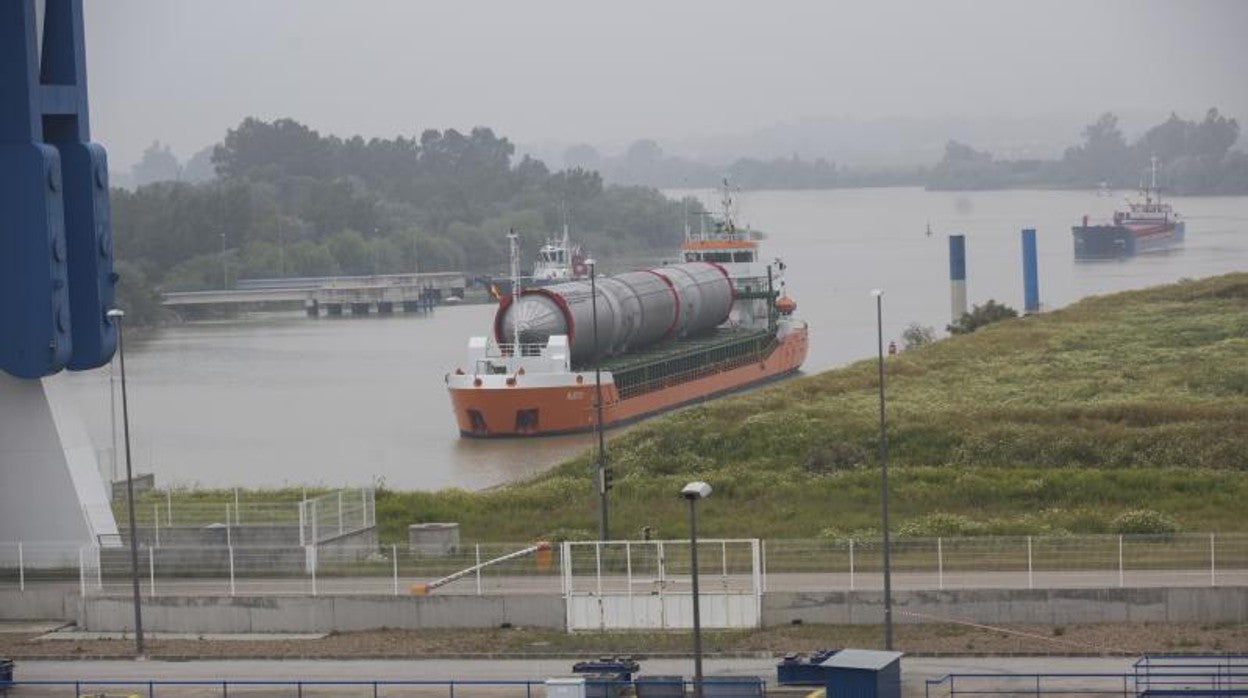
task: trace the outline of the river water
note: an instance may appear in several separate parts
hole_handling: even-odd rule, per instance
[[[301,313],[255,315],[235,321],[191,323],[165,328],[129,343],[127,362],[135,470],[155,473],[160,486],[264,487],[308,485],[337,486],[379,482],[401,489],[484,488],[531,475],[592,444],[592,435],[521,441],[479,441],[458,439],[442,377],[462,363],[468,336],[486,333],[493,306],[442,307],[429,316],[306,319]],[[811,351],[805,370],[811,373],[874,355],[876,335],[873,288],[883,289],[886,342],[913,321],[940,329],[950,321],[947,234],[966,234],[968,303],[981,303],[991,298],[1022,309],[1020,228],[1038,229],[1040,295],[1044,309],[1058,308],[1084,296],[1248,269],[1248,197],[1185,197],[1173,202],[1187,220],[1187,244],[1180,251],[1095,263],[1073,261],[1070,227],[1085,214],[1108,218],[1118,200],[1083,192],[1031,191],[939,193],[907,188],[857,190],[748,192],[738,195],[738,219],[767,232],[763,254],[786,259],[788,288],[812,329]],[[106,477],[113,470],[108,369],[55,378],[71,382],[82,417],[95,440]],[[716,192],[689,192],[715,207]]]

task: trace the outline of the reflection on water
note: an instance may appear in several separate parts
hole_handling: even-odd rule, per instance
[[[379,479],[396,488],[488,487],[535,473],[593,444],[592,434],[509,441],[458,439],[442,377],[462,363],[467,338],[490,328],[492,306],[442,307],[431,315],[309,320],[297,313],[171,327],[130,343],[127,364],[137,469],[155,471],[161,484],[252,486],[366,484]],[[871,288],[884,288],[886,342],[912,321],[942,329],[951,319],[946,235],[956,232],[967,235],[967,291],[970,304],[993,299],[1022,308],[1020,228],[1037,227],[1041,301],[1050,310],[1084,296],[1248,268],[1248,197],[1175,199],[1188,220],[1187,246],[1177,251],[1092,263],[1074,262],[1070,229],[1086,212],[1094,219],[1111,214],[1114,202],[1085,192],[1021,192],[931,193],[911,188],[817,192],[752,192],[739,196],[741,219],[768,232],[763,254],[786,257],[788,286],[813,330],[807,373],[875,355],[875,314]],[[106,473],[110,440],[109,371],[66,375],[80,397],[81,412],[102,451]],[[693,192],[711,206],[718,200],[714,192]]]

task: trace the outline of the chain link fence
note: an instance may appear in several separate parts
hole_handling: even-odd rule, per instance
[[[413,588],[480,565],[478,569],[436,590],[437,594],[560,594],[565,592],[564,553],[560,546],[490,565],[491,561],[530,546],[524,543],[485,543],[460,545],[443,554],[411,550],[405,545],[286,544],[282,545],[244,545],[219,538],[215,545],[177,545],[151,540],[140,543],[139,569],[144,596],[207,595],[409,594]],[[1181,587],[1206,586],[1248,586],[1248,534],[1176,534],[899,539],[890,544],[892,582],[894,589]],[[759,546],[761,591],[846,591],[882,588],[883,550],[878,539],[763,540]],[[43,584],[77,584],[84,594],[125,594],[130,589],[129,547],[104,547],[52,542],[0,542],[0,588],[24,589]],[[688,544],[680,542],[614,541],[605,543],[577,542],[570,572],[572,590],[597,591],[598,584],[636,588],[688,580]],[[706,584],[742,582],[752,554],[750,547],[721,541],[699,542],[700,575]]]

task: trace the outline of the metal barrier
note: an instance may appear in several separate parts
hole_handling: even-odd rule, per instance
[[[897,590],[1248,586],[1248,534],[1177,534],[1166,536],[1074,536],[902,539],[892,546],[893,588]],[[145,596],[204,594],[406,594],[414,584],[426,583],[524,547],[530,543],[466,543],[443,555],[413,551],[404,545],[298,544],[297,522],[280,531],[289,544],[244,544],[240,541],[263,539],[264,527],[225,529],[209,526],[181,532],[184,539],[218,541],[214,544],[174,545],[170,535],[140,541],[140,570]],[[687,587],[687,542],[613,541],[605,543],[577,542],[555,547],[549,557],[523,558],[487,567],[443,588],[437,593],[492,594],[637,591],[662,585],[667,592]],[[882,557],[878,539],[776,540],[753,542],[700,542],[703,584],[709,588],[774,592],[879,590],[882,584]],[[32,584],[77,583],[84,594],[127,593],[130,573],[128,549],[112,543],[104,546],[22,541],[0,543],[0,588],[28,589]],[[317,505],[317,539],[339,530],[337,512],[327,518],[323,513],[337,507],[338,494],[333,492],[326,510]],[[375,516],[370,499],[342,494],[344,531],[352,501],[361,523]],[[576,550],[576,564],[564,572],[563,559],[568,550]]]
[[[926,698],[952,698],[959,695],[992,696],[1097,695],[1130,697],[1165,696],[1248,696],[1248,655],[1192,655],[1188,656],[1152,655],[1144,657],[1133,663],[1133,673],[1067,673],[999,674],[982,673],[952,674],[925,681],[924,694]]]
[[[1146,655],[1133,664],[1135,684],[1140,696],[1185,695],[1248,695],[1248,655]]]
[[[516,698],[547,698],[546,682],[537,680],[380,680],[365,681],[343,680],[228,680],[173,680],[127,681],[123,680],[79,681],[50,680],[16,681],[2,686],[7,690],[20,689],[22,695],[63,696],[70,698],[157,698],[170,688],[177,696],[224,698],[253,695],[285,695],[300,698],[313,698],[317,696],[391,698],[402,696],[465,698],[481,696]],[[702,680],[703,695],[738,698],[765,697],[767,692],[765,682],[757,677],[715,677]],[[623,695],[635,682],[599,680],[586,678],[587,695],[611,698]],[[664,677],[664,683],[680,683],[682,694],[693,694],[694,681]]]

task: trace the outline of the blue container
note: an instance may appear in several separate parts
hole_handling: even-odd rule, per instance
[[[684,698],[685,690],[684,677],[675,675],[667,676],[641,676],[637,677],[634,683],[636,690],[637,698]]]
[[[787,655],[777,666],[777,682],[781,685],[816,686],[823,686],[827,683],[826,676],[827,669],[823,664],[840,650],[822,649],[814,652],[808,656],[802,655]]]
[[[827,673],[826,698],[901,698],[900,659],[903,655],[898,652],[848,649],[840,652],[825,662]]]
[[[762,698],[764,694],[764,681],[761,677],[753,676],[718,676],[714,677],[704,677],[702,685],[702,698]]]

